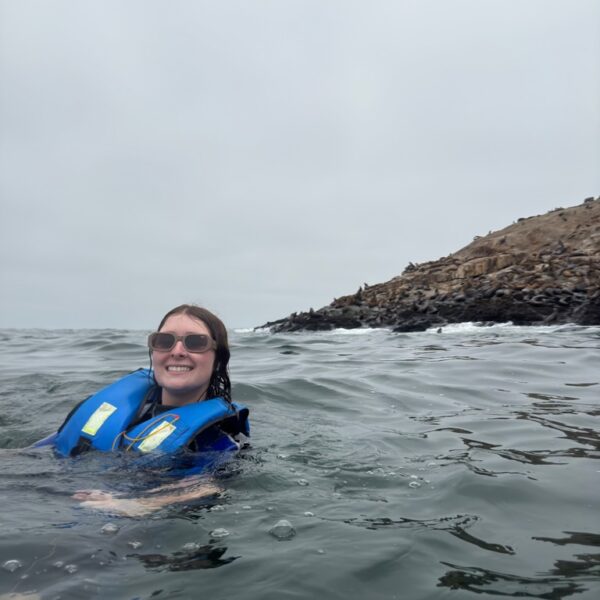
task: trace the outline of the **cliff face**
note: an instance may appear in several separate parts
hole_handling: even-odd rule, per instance
[[[461,250],[441,259],[417,265],[409,264],[402,274],[384,283],[361,288],[354,294],[335,299],[330,305],[315,311],[300,313],[263,325],[274,331],[325,330],[336,328],[390,327],[397,331],[417,331],[432,327],[461,322],[512,322],[518,325],[573,323],[591,325],[600,325],[600,199],[589,198],[583,204],[566,209],[556,209],[544,215],[522,219],[505,229],[477,238]]]

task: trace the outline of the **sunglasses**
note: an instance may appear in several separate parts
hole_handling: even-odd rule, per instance
[[[147,343],[149,348],[154,351],[167,352],[174,348],[178,340],[181,340],[185,349],[189,352],[194,353],[202,353],[217,348],[217,344],[210,336],[203,334],[190,334],[179,336],[169,333],[156,332],[149,335]]]

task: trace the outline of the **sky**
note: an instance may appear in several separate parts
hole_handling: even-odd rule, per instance
[[[167,309],[188,301],[216,311],[230,328],[253,327],[300,310],[321,307],[363,285],[381,282],[400,274],[408,263],[439,259],[467,245],[475,237],[509,225],[518,219],[581,203],[587,197],[600,195],[600,0],[52,0],[0,0],[0,327],[154,329]]]

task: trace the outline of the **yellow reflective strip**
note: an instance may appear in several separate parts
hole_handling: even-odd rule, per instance
[[[88,419],[81,432],[87,433],[89,435],[94,436],[111,414],[117,410],[117,407],[105,402],[103,402]]]
[[[147,452],[155,449],[170,435],[177,429],[171,422],[163,421],[148,434],[144,440],[138,447],[139,450],[143,452]]]

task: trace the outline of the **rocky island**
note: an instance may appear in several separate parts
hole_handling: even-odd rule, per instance
[[[262,325],[276,332],[329,330],[336,328],[385,327],[398,331],[418,331],[460,322],[477,322],[488,323],[511,322],[516,325],[542,325],[573,323],[583,325],[600,325],[600,198],[587,198],[581,205],[564,209],[559,207],[543,215],[523,218],[503,229],[475,239],[461,250],[440,259],[420,264],[409,264],[401,275],[381,284],[361,286],[356,293],[338,298],[323,308],[299,313]]]

